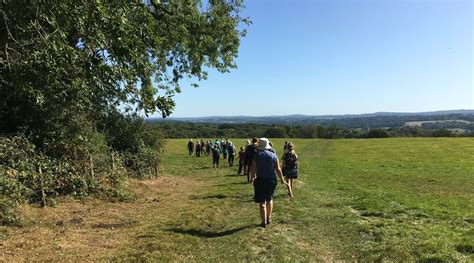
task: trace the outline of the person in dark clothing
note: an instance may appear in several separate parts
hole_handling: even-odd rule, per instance
[[[272,142],[269,142],[270,149],[269,150],[276,154],[276,150],[274,148]]]
[[[187,146],[189,154],[189,156],[191,156],[192,157],[194,153],[194,144],[192,140],[193,139],[190,139]]]
[[[248,173],[249,167],[248,169],[246,158],[246,156],[244,156],[244,163],[243,165],[244,175],[247,175]],[[245,152],[245,151],[250,144],[251,144],[251,140],[247,140],[246,143],[245,147],[244,148],[244,154]]]
[[[283,184],[288,187],[288,184],[283,177],[278,158],[274,152],[269,150],[271,149],[268,139],[260,137],[257,149],[252,158],[253,160],[251,167],[251,177],[254,187],[254,196],[255,202],[259,204],[259,210],[261,218],[261,226],[265,228],[269,224],[272,222],[273,196],[277,183],[277,174]]]
[[[246,173],[247,175],[247,181],[250,182],[250,166],[251,168],[254,153],[257,151],[258,139],[259,138],[254,137],[251,144],[247,146],[246,150],[245,151],[245,164],[247,167]]]
[[[284,144],[283,150],[285,154],[288,150],[288,141],[285,141]]]
[[[229,140],[228,144],[227,149],[228,147],[228,159],[229,167],[233,167],[234,163],[235,156],[236,152],[235,146]]]
[[[293,197],[293,181],[298,178],[298,164],[299,166],[298,156],[295,151],[295,147],[293,143],[288,143],[288,150],[283,156],[283,174],[287,180],[289,184],[290,191],[289,192],[290,197]]]
[[[242,171],[242,168],[244,168],[244,174],[246,174],[246,170],[245,172],[246,167],[244,166],[245,160],[245,149],[242,145],[242,147],[240,147],[239,156],[238,154],[239,164],[238,171],[238,175],[240,175]]]
[[[201,155],[203,155],[204,157],[205,149],[205,144],[203,140],[201,138],[200,142],[201,146]]]
[[[201,153],[202,147],[199,141],[199,139],[196,144],[196,157],[200,157]]]
[[[220,154],[220,147],[219,143],[216,142],[212,147],[211,149],[212,153],[213,161],[213,168],[218,168],[219,164]]]
[[[210,141],[207,141],[206,146],[206,156],[209,156],[211,152],[211,146],[212,146]]]
[[[222,151],[223,155],[223,157],[224,161],[227,157],[228,153],[228,141],[226,138],[226,141],[222,141],[221,146]]]

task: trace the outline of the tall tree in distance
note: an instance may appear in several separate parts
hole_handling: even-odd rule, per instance
[[[164,117],[170,115],[174,108],[173,95],[181,90],[179,82],[184,78],[201,80],[207,78],[206,68],[214,68],[223,73],[236,67],[234,60],[237,56],[240,39],[246,32],[239,26],[250,22],[239,14],[244,5],[241,0],[211,0],[202,2],[197,0],[81,0],[46,1],[40,0],[0,0],[0,134],[24,132],[37,139],[37,144],[53,143],[57,139],[73,137],[85,122],[93,127],[100,127],[104,119],[111,115],[139,112],[150,114],[158,112]]]

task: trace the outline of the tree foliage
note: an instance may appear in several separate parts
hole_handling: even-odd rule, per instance
[[[142,111],[146,114],[160,112],[164,117],[169,115],[174,107],[173,94],[180,91],[181,78],[205,79],[207,75],[205,68],[214,68],[223,73],[236,66],[233,59],[237,56],[240,37],[246,32],[238,29],[238,24],[249,21],[238,14],[243,5],[241,1],[213,0],[204,5],[200,1],[190,0],[169,1],[147,0],[78,1],[74,0],[54,1],[2,0],[0,4],[0,84],[0,126],[3,132],[15,132],[19,130],[34,131],[47,131],[41,138],[56,137],[58,131],[67,132],[59,127],[74,121],[76,115],[83,115],[92,120],[98,120],[112,109],[120,108],[130,111]]]
[[[196,0],[81,0],[46,1],[42,0],[0,0],[0,188],[6,190],[0,192],[0,222],[9,223],[15,221],[14,207],[17,199],[27,199],[32,202],[38,201],[39,191],[43,202],[46,197],[69,194],[82,196],[97,192],[104,192],[119,198],[125,194],[121,186],[126,174],[142,178],[156,174],[162,142],[160,133],[144,126],[141,114],[159,113],[164,117],[172,114],[175,104],[172,96],[181,90],[180,81],[186,79],[196,82],[207,78],[206,69],[213,68],[220,72],[226,72],[234,68],[241,36],[246,32],[239,26],[250,22],[239,15],[243,5],[241,0],[212,0],[203,2]],[[25,155],[19,160],[19,154]]]

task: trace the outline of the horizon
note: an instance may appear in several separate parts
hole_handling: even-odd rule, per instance
[[[427,1],[407,2],[387,0],[381,1],[278,1],[247,1],[242,15],[250,18],[253,23],[247,27],[248,35],[242,39],[236,64],[238,68],[224,74],[209,69],[209,78],[198,83],[200,88],[191,88],[192,79],[181,81],[182,93],[175,95],[176,107],[171,117],[228,116],[240,115],[251,116],[285,115],[296,112],[307,115],[315,114],[322,115],[360,114],[368,112],[420,112],[435,111],[439,109],[474,108],[472,33],[473,24],[472,20],[473,6],[471,1]],[[248,99],[253,93],[256,99]]]
[[[163,120],[169,119],[188,118],[208,118],[231,117],[256,117],[254,118],[263,117],[277,117],[300,116],[350,116],[354,115],[356,116],[361,115],[384,114],[419,114],[436,113],[440,113],[440,114],[448,112],[457,111],[473,111],[474,115],[474,108],[470,109],[463,109],[441,110],[428,111],[412,112],[394,112],[378,111],[374,112],[354,113],[332,114],[308,114],[292,113],[285,115],[218,115],[196,116],[192,117],[180,116],[169,116]],[[160,116],[149,116],[144,119],[164,119]]]

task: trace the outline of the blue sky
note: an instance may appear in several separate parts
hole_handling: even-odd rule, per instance
[[[200,82],[200,88],[191,88],[188,81],[182,81],[184,89],[174,97],[177,105],[172,117],[187,117],[225,115],[250,115],[255,116],[297,114],[336,114],[365,113],[381,111],[400,112],[410,112],[455,109],[474,109],[473,58],[473,5],[471,0],[370,0],[323,0],[247,0],[243,14],[250,17],[253,23],[248,27],[248,35],[242,39],[237,62],[238,68],[223,75],[211,70],[208,80]]]

